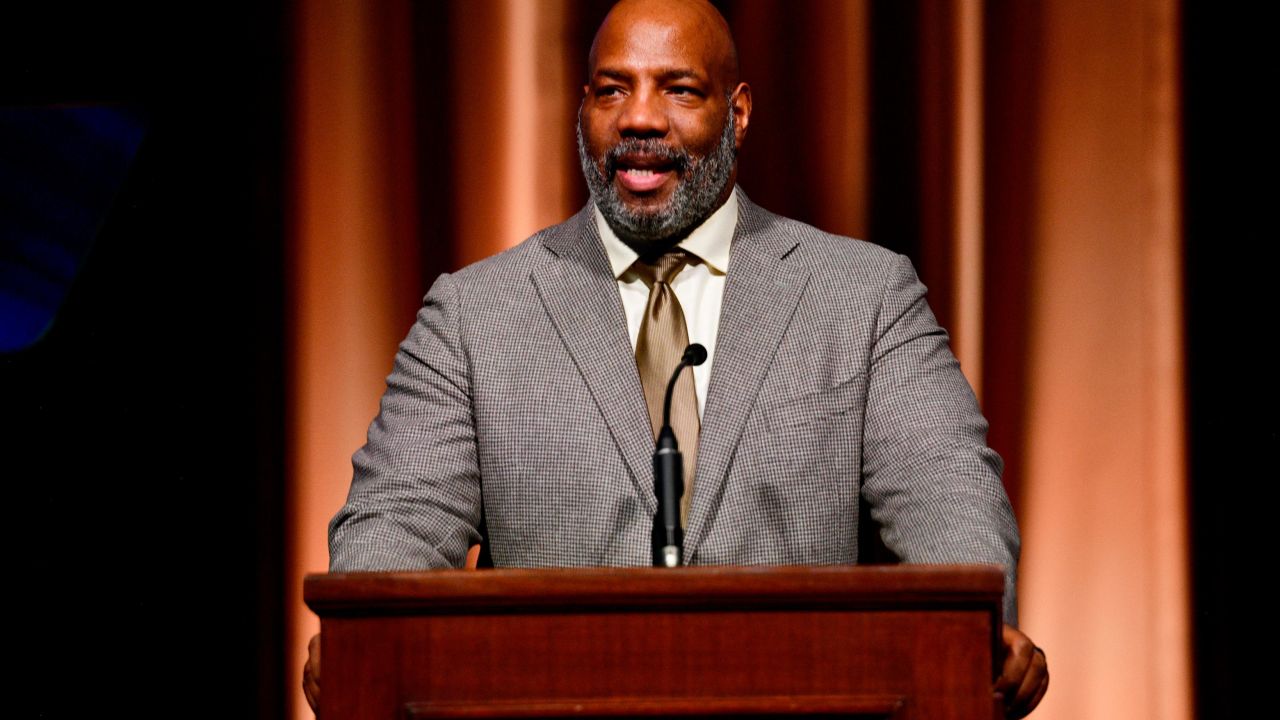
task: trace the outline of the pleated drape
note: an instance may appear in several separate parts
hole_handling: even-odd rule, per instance
[[[1022,623],[1049,652],[1055,680],[1038,718],[1184,718],[1190,715],[1181,292],[1178,19],[1177,0],[901,2],[743,0],[720,3],[738,38],[744,79],[754,88],[755,112],[742,159],[740,182],[756,203],[828,230],[866,238],[912,256],[992,426],[991,443],[1008,461],[1006,481],[1023,526]],[[407,0],[299,0],[295,12],[294,152],[290,260],[290,514],[288,690],[298,717],[309,716],[296,685],[306,638],[317,625],[300,601],[301,576],[326,568],[325,523],[343,500],[350,477],[350,455],[362,442],[395,350],[434,274],[483,258],[572,213],[585,199],[572,138],[588,43],[609,3],[587,0],[412,3]]]

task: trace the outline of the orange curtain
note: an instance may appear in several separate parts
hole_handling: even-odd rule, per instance
[[[1055,680],[1039,717],[1178,718],[1190,715],[1180,264],[1178,5],[1176,0],[918,2],[743,0],[721,3],[740,44],[744,77],[754,88],[755,113],[742,161],[741,184],[761,205],[835,232],[865,237],[913,256],[992,424],[991,444],[1008,460],[1006,479],[1023,527],[1022,626],[1049,651]],[[288,689],[297,718],[309,716],[296,688],[305,642],[316,623],[300,602],[301,576],[326,567],[325,524],[345,496],[352,452],[361,444],[394,353],[432,276],[499,251],[576,210],[585,199],[572,141],[587,45],[608,4],[603,0],[412,3],[407,0],[303,0],[297,4],[294,196],[291,252],[291,451]]]
[[[418,216],[414,207],[417,171],[414,151],[411,10],[408,0],[370,3],[336,0],[311,0],[299,4],[295,30],[296,50],[292,234],[286,267],[290,268],[288,458],[289,472],[286,599],[286,694],[294,717],[309,716],[299,689],[307,638],[318,630],[318,622],[301,603],[302,575],[327,569],[326,524],[345,497],[350,478],[350,455],[362,443],[367,422],[372,418],[396,345],[411,322],[420,292],[417,265]]]
[[[1187,718],[1191,713],[1181,279],[1178,28],[1177,3],[1171,0],[1008,2],[989,2],[986,159],[993,165],[986,188],[988,347],[987,397],[998,444],[1009,457],[1024,533],[1021,591],[1024,628],[1049,650],[1055,682],[1037,718]]]

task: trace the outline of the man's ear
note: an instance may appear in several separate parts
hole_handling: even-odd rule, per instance
[[[734,114],[735,134],[735,148],[740,151],[748,130],[752,108],[752,98],[751,89],[747,83],[739,83],[735,89],[731,101],[731,109]]]

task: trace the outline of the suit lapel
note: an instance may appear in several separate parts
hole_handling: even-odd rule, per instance
[[[570,221],[556,228],[543,241],[556,258],[533,270],[532,279],[546,310],[596,402],[629,468],[638,493],[651,513],[656,511],[656,500],[652,484],[652,462],[653,436],[618,290],[589,206]]]
[[[694,492],[685,539],[685,558],[692,558],[705,533],[707,520],[718,503],[734,452],[772,360],[808,280],[808,270],[796,262],[787,262],[787,256],[797,245],[796,237],[776,231],[776,218],[750,203],[740,192],[739,220],[733,241],[719,323],[717,343],[700,435]]]

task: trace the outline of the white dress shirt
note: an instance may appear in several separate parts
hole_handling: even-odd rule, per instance
[[[685,266],[670,283],[681,305],[690,343],[701,343],[708,351],[707,361],[693,369],[698,412],[702,416],[713,361],[720,313],[732,238],[737,225],[738,205],[735,190],[724,204],[677,245],[699,258],[701,262]],[[638,257],[637,253],[617,237],[597,207],[593,207],[596,224],[618,286],[627,321],[629,336],[634,351],[649,295],[649,288],[630,268]]]

